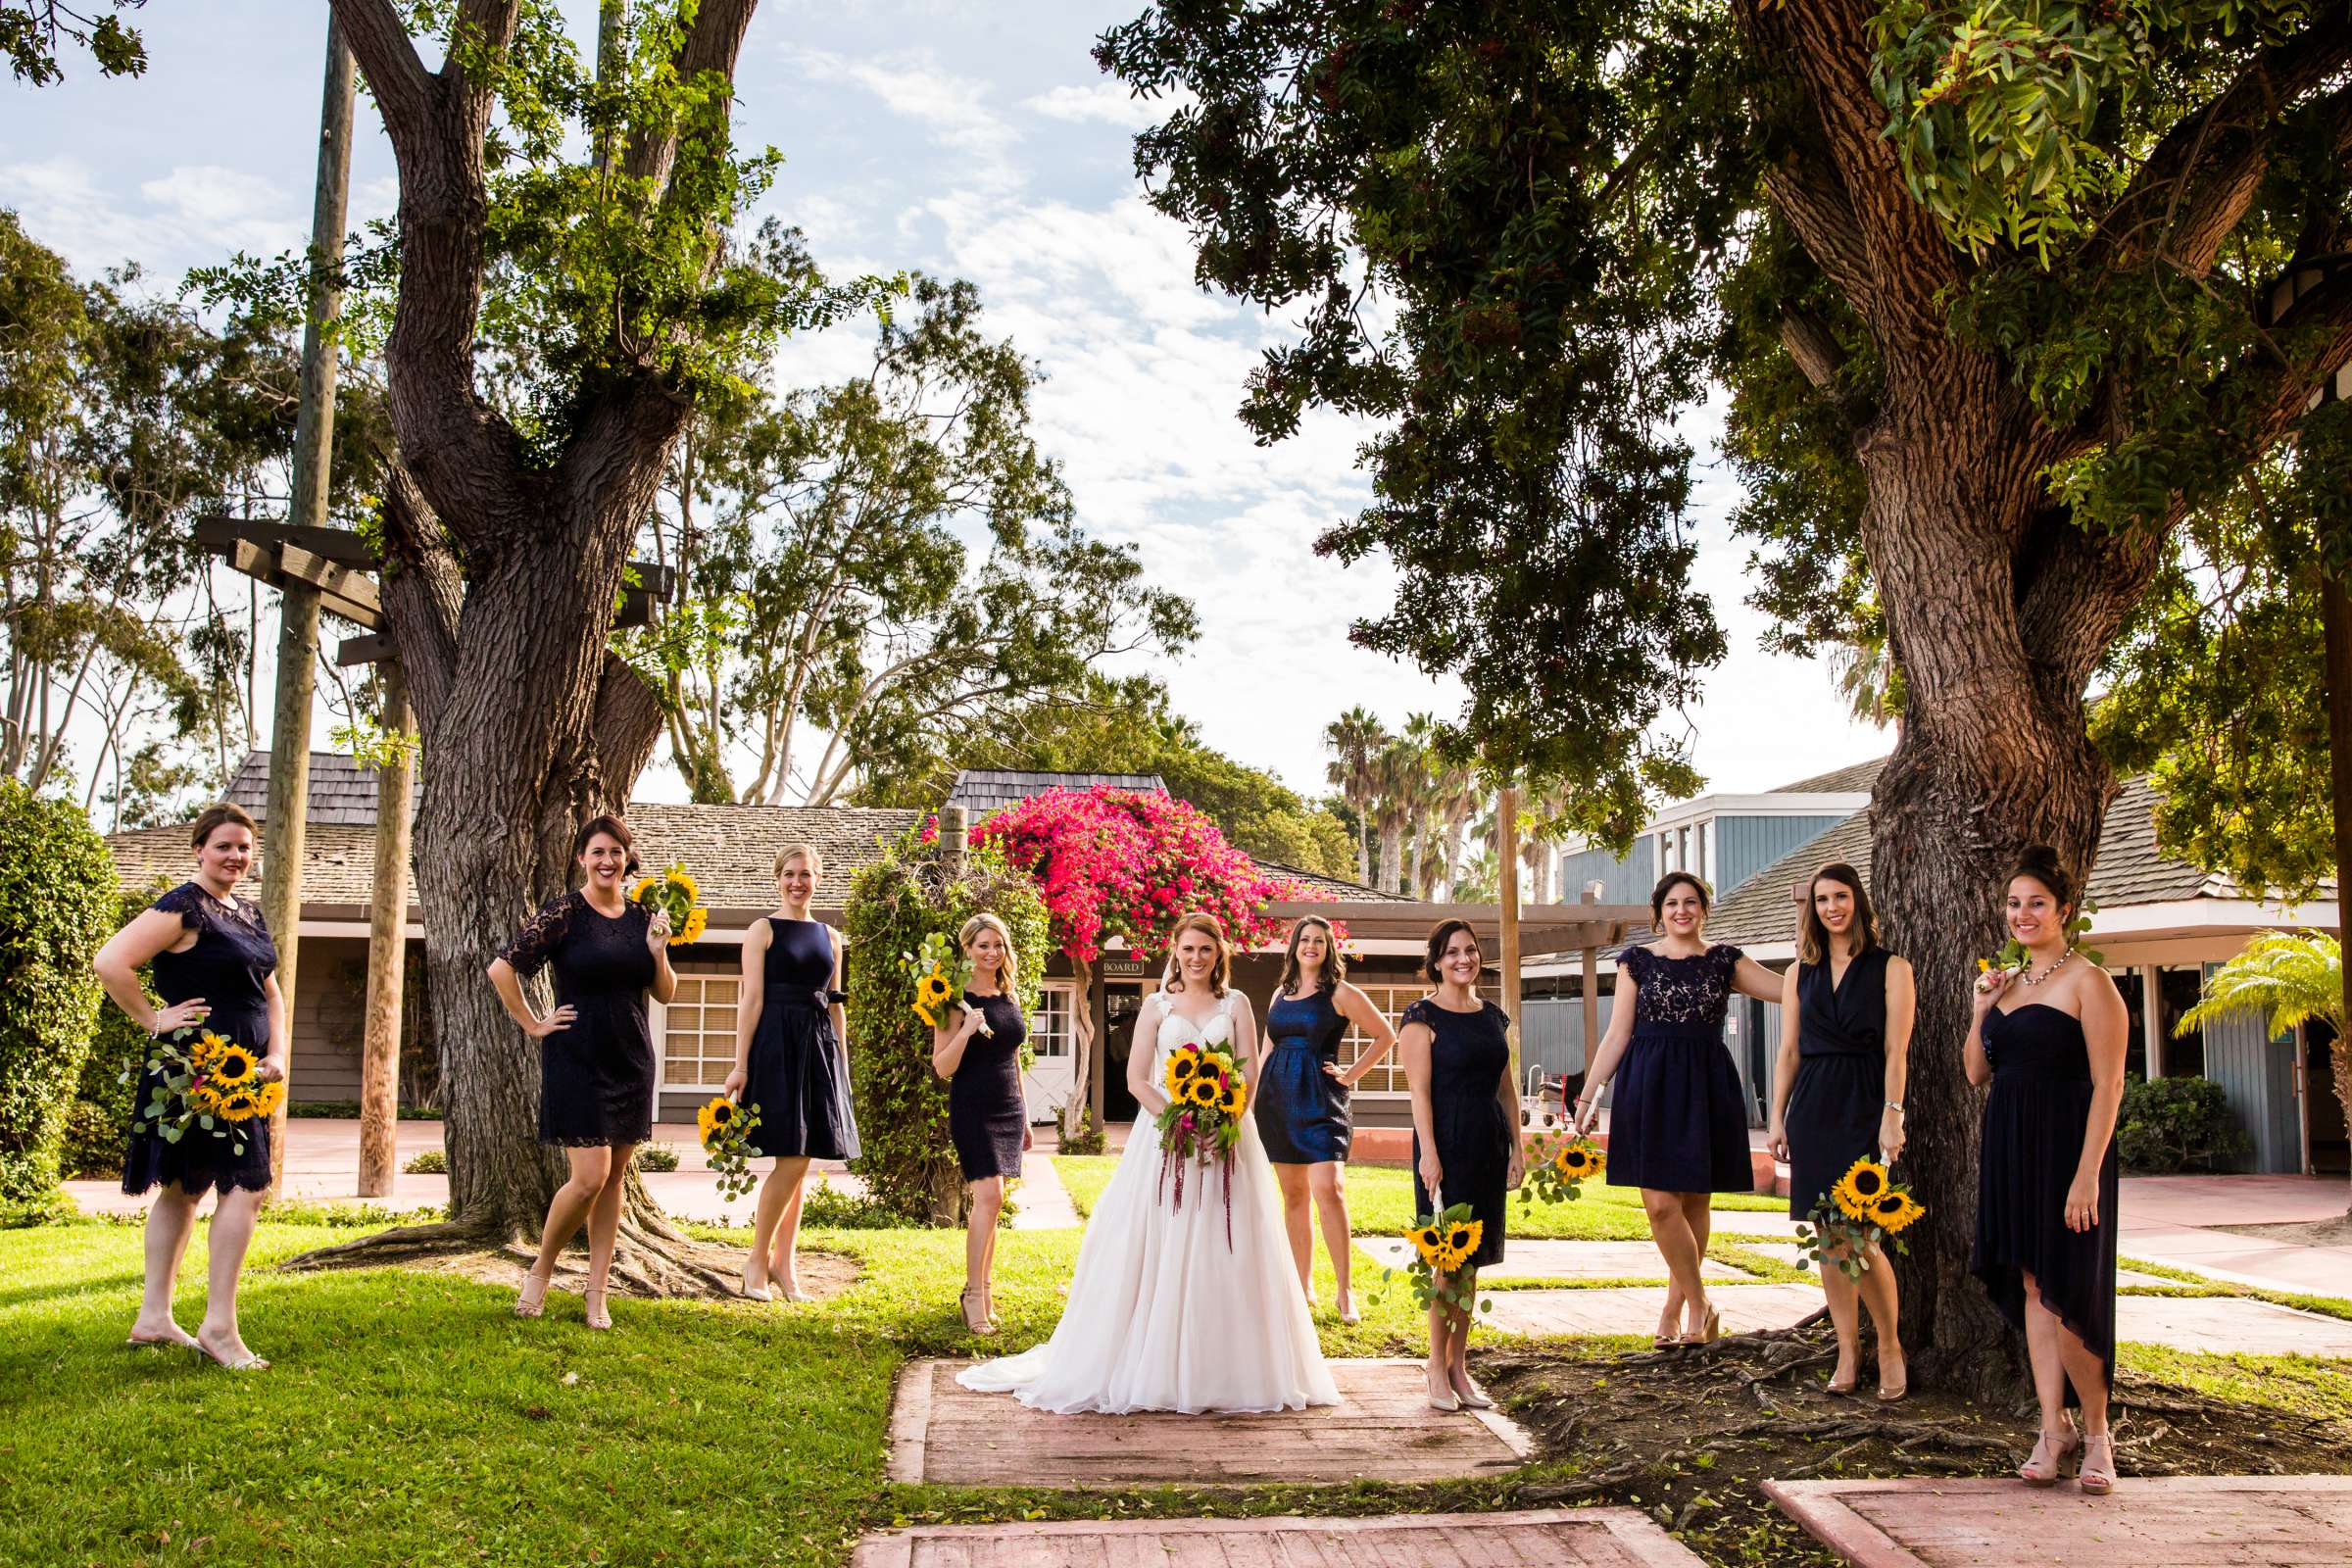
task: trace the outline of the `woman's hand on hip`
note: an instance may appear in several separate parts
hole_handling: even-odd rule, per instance
[[[557,1007],[545,1017],[537,1017],[524,1026],[524,1034],[535,1040],[542,1040],[555,1033],[568,1029],[576,1017],[576,1011],[570,1004],[564,1004]]]
[[[151,1033],[159,1037],[171,1035],[180,1029],[201,1026],[209,1016],[211,1009],[204,998],[188,998],[182,1002],[156,1009]]]

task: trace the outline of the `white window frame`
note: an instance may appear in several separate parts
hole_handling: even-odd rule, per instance
[[[681,1006],[708,1008],[704,988],[715,982],[736,986],[735,1007],[740,1008],[742,980],[740,970],[683,971],[678,976],[679,991],[670,1004],[655,1005],[650,1019],[657,1043],[657,1087],[665,1090],[718,1093],[733,1062],[736,1024],[730,1022],[723,1036],[714,1035],[708,1027],[695,1030],[699,1070],[706,1072],[715,1071],[717,1076],[699,1083],[673,1074],[670,1054],[670,1030],[672,1013]],[[714,1070],[708,1050],[712,1039],[724,1039],[724,1050]],[[687,1000],[687,987],[696,987],[694,999]]]
[[[1075,980],[1051,978],[1041,984],[1038,1009],[1028,1017],[1029,1041],[1037,1058],[1057,1060],[1072,1054],[1074,1048],[1074,1025],[1079,1000]],[[1050,998],[1061,997],[1063,1028],[1056,1049],[1047,1049],[1047,1043],[1054,1037],[1047,1026],[1051,1005]]]
[[[1432,994],[1433,988],[1420,979],[1404,978],[1393,982],[1355,981],[1382,1013],[1392,1030],[1397,1029],[1399,1016],[1412,1003]],[[1399,1049],[1396,1050],[1351,1093],[1354,1099],[1400,1102],[1410,1101]],[[1351,1021],[1337,1047],[1338,1063],[1345,1072],[1359,1060],[1370,1042]],[[1481,998],[1500,1003],[1499,981],[1482,982],[1478,989]],[[1393,1087],[1370,1087],[1383,1083]]]

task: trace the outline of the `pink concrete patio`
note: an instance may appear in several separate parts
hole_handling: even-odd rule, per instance
[[[1702,1561],[1636,1508],[1591,1508],[1486,1514],[1420,1514],[1379,1518],[1297,1518],[1097,1521],[923,1527],[869,1536],[858,1546],[852,1568],[1105,1568],[1109,1565],[1155,1565],[1159,1568],[1352,1568],[1356,1564],[1399,1568],[1499,1568],[1503,1565],[1540,1564],[1552,1568],[1694,1568]]]
[[[1764,1482],[1766,1494],[1833,1552],[1861,1568],[2008,1568],[2025,1563],[2130,1564],[2133,1568],[2287,1568],[2344,1564],[2352,1535],[2352,1476],[2126,1478],[2110,1497],[2087,1497],[2070,1486],[2037,1492],[2006,1479]]]

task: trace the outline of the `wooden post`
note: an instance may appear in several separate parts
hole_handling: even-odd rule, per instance
[[[2160,965],[2147,964],[2138,967],[2142,993],[2142,1034],[2145,1077],[2152,1082],[2166,1076],[2165,1063],[2166,1032],[2163,1018],[2162,970]]]
[[[332,326],[340,311],[339,270],[344,245],[355,73],[339,24],[329,14],[311,251],[312,266],[292,471],[289,522],[300,528],[324,526],[329,480],[337,358]],[[291,1026],[297,984],[312,709],[315,700],[319,602],[318,588],[288,578],[281,588],[279,638],[268,796],[263,908],[279,953],[276,976]],[[273,1183],[283,1170],[285,1111],[282,1102],[270,1126]],[[291,1047],[288,1041],[286,1062],[290,1079]]]
[[[1519,1044],[1519,1023],[1521,1011],[1519,849],[1518,816],[1520,793],[1515,782],[1506,782],[1499,791],[1497,804],[1498,872],[1498,935],[1501,1004],[1508,1018],[1510,1049],[1509,1069],[1515,1092],[1524,1092]]]
[[[964,862],[969,833],[969,811],[965,807],[950,805],[939,812],[941,858],[948,877],[951,881],[960,874]]]
[[[362,1197],[385,1197],[393,1193],[397,1156],[398,1083],[401,1043],[415,764],[411,747],[401,744],[377,772],[374,865],[369,912],[369,942],[361,1082],[361,1132],[358,1193]],[[378,666],[384,689],[382,728],[404,741],[415,733],[402,668],[396,661]]]
[[[2336,887],[2340,940],[2347,951],[2352,951],[2352,602],[2342,581],[2323,567],[2320,574],[2325,655],[2326,701],[2331,756],[2332,818],[2337,868]],[[2342,1028],[2352,1028],[2352,967],[2345,968]],[[2345,1046],[2340,1042],[2331,1047],[2339,1088],[2343,1083]]]
[[[1597,949],[1589,943],[1581,951],[1582,1016],[1584,1035],[1585,1069],[1589,1073],[1599,1040],[1597,982]],[[1596,904],[1599,889],[1589,884],[1582,892],[1582,903]]]

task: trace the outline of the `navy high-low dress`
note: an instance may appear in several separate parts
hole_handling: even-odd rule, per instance
[[[1468,1202],[1483,1228],[1480,1246],[1468,1262],[1473,1269],[1503,1261],[1510,1151],[1518,1129],[1500,1102],[1501,1084],[1509,1065],[1508,1016],[1499,1005],[1486,1002],[1478,1011],[1453,1011],[1425,997],[1405,1009],[1398,1028],[1418,1022],[1432,1030],[1430,1093],[1434,1140],[1441,1164],[1444,1206]],[[1441,1211],[1419,1175],[1422,1149],[1417,1131],[1412,1151],[1416,1215]]]
[[[1351,1121],[1347,1087],[1324,1069],[1338,1060],[1338,1049],[1349,1022],[1337,1008],[1328,990],[1318,989],[1301,1000],[1279,995],[1264,1016],[1268,1050],[1253,1096],[1252,1114],[1269,1161],[1303,1164],[1348,1160],[1351,1142]]]
[[[202,997],[211,1011],[199,1028],[265,1055],[270,1044],[266,985],[276,965],[278,956],[258,905],[241,899],[225,906],[191,881],[164,893],[151,907],[175,916],[197,939],[187,951],[158,953],[151,967],[156,992],[168,1005]],[[242,1155],[233,1152],[234,1140],[216,1137],[193,1127],[175,1144],[151,1133],[132,1132],[124,1159],[122,1192],[142,1195],[160,1183],[175,1185],[187,1193],[268,1190],[271,1176],[269,1120],[258,1117],[244,1124]],[[160,1075],[143,1071],[136,1093],[134,1116],[147,1105],[159,1086]]]
[[[527,977],[552,964],[555,1003],[574,1008],[574,1021],[543,1038],[539,1141],[545,1144],[578,1148],[614,1147],[642,1143],[650,1137],[656,1074],[646,997],[658,969],[647,941],[651,908],[631,901],[614,917],[600,913],[576,888],[548,904],[498,955],[518,974]]]
[[[949,1128],[964,1180],[975,1181],[994,1176],[1017,1177],[1021,1174],[1022,1144],[1027,1118],[1019,1066],[1019,1049],[1026,1038],[1026,1022],[1016,1000],[1000,994],[981,997],[966,990],[960,1005],[983,1012],[991,1033],[970,1035],[949,1088]]]
[[[1843,977],[1833,984],[1829,963],[1799,965],[1798,988],[1800,1060],[1785,1114],[1785,1129],[1789,1145],[1789,1212],[1803,1219],[1858,1158],[1878,1155],[1877,1141],[1885,1106],[1886,975],[1890,953],[1875,946],[1850,960]]]
[[[753,1152],[767,1155],[848,1160],[860,1154],[846,1055],[831,1019],[830,1004],[843,999],[831,988],[836,965],[832,934],[822,922],[770,916],[771,941],[764,957],[761,1008],[750,1050],[744,1102],[758,1106],[759,1119],[745,1143]]]
[[[2118,1238],[2118,1161],[2111,1136],[2099,1166],[2099,1221],[2090,1231],[2073,1232],[2065,1224],[2065,1202],[2080,1161],[2093,1090],[2084,1033],[2079,1019],[2055,1006],[2029,1003],[2006,1011],[1994,1007],[1984,1019],[1983,1038],[1994,1074],[1984,1109],[1977,1228],[1971,1266],[2007,1321],[2022,1332],[2025,1319],[2024,1273],[2034,1275],[2041,1301],[2103,1360],[2109,1389],[2114,1381]],[[2080,1402],[2069,1381],[2067,1402]]]
[[[1754,1177],[1748,1151],[1744,1102],[1734,1064],[1723,1038],[1723,1021],[1741,950],[1723,944],[1687,957],[1666,957],[1636,944],[1619,956],[1619,967],[1638,987],[1634,1032],[1612,1086],[1605,1168],[1607,1184],[1680,1193],[1753,1191]]]

